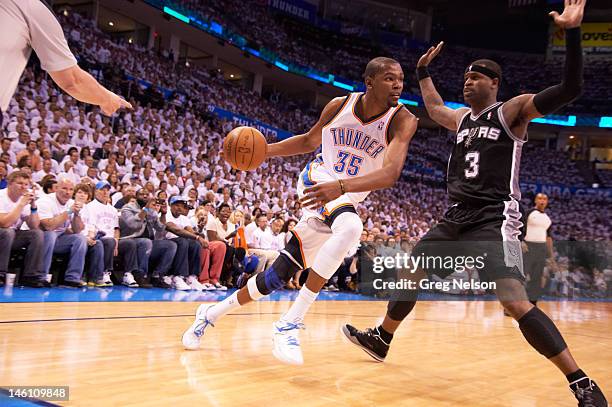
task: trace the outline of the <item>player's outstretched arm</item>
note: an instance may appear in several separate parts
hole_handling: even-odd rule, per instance
[[[64,91],[79,101],[100,106],[101,110],[105,115],[110,116],[119,109],[123,108],[132,109],[132,105],[124,99],[107,89],[95,80],[92,76],[77,65],[58,71],[49,71],[49,73],[55,83]]]
[[[363,176],[335,181],[320,183],[304,190],[304,197],[300,200],[305,207],[317,207],[325,204],[348,192],[365,192],[392,187],[400,176],[404,166],[409,144],[417,128],[418,119],[406,109],[402,108],[391,124],[389,130],[392,139],[388,146],[382,168]]]
[[[322,139],[322,128],[332,120],[340,110],[348,96],[335,98],[328,103],[324,108],[319,119],[311,129],[307,133],[294,136],[282,141],[268,145],[267,158],[278,156],[290,156],[314,152],[321,145]]]
[[[445,106],[442,98],[436,89],[431,78],[427,68],[433,59],[438,55],[442,48],[444,43],[440,42],[436,47],[430,47],[428,51],[420,58],[417,64],[417,78],[426,109],[431,119],[449,130],[456,131],[458,127],[458,121],[466,112],[468,108],[463,108],[455,110]]]
[[[565,0],[564,12],[560,15],[556,12],[549,13],[557,25],[565,30],[566,46],[566,59],[561,83],[548,88],[536,94],[526,94],[517,96],[504,104],[503,113],[513,132],[519,134],[514,128],[521,125],[525,127],[533,119],[555,112],[580,96],[583,86],[583,61],[580,26],[582,22],[586,0]]]

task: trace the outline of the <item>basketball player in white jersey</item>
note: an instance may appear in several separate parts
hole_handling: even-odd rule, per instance
[[[221,302],[213,305],[202,304],[198,307],[195,320],[183,335],[182,342],[186,349],[197,349],[206,327],[215,323],[221,316],[252,301],[258,300],[285,285],[297,271],[311,268],[308,278],[291,307],[273,326],[274,356],[285,363],[302,364],[303,360],[297,332],[303,328],[303,318],[323,286],[339,267],[350,248],[358,243],[363,227],[355,207],[366,198],[370,191],[393,186],[400,175],[404,165],[409,143],[417,128],[417,119],[399,101],[403,86],[404,75],[398,62],[390,58],[378,57],[368,63],[364,74],[366,93],[352,93],[345,97],[335,98],[325,106],[318,122],[308,132],[268,146],[268,156],[290,156],[313,152],[322,146],[322,152],[301,172],[298,187],[298,195],[303,198],[305,188],[316,188],[316,184],[325,185],[335,191],[327,191],[335,198],[325,202],[306,202],[303,216],[292,232],[278,259],[265,271],[250,279],[247,285]]]

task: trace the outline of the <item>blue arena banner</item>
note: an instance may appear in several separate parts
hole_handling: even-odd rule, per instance
[[[213,105],[209,105],[208,110],[210,113],[220,118],[230,120],[238,126],[246,126],[253,127],[257,129],[268,138],[277,141],[283,140],[292,136],[290,132],[273,127],[257,120],[245,117],[226,110]]]
[[[268,0],[268,6],[273,9],[307,21],[314,23],[317,11],[317,8],[313,5],[301,0]]]
[[[612,188],[586,188],[557,185],[552,185],[533,183],[520,183],[521,191],[523,194],[528,193],[536,194],[537,193],[544,193],[552,197],[561,197],[568,198],[573,196],[582,197],[589,197],[604,198],[608,199],[612,198]]]

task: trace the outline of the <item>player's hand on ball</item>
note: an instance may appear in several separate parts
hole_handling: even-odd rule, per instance
[[[125,108],[132,109],[132,105],[124,99],[117,95],[109,91],[109,97],[106,103],[99,105],[104,115],[110,116],[116,112],[119,108]]]
[[[313,209],[322,206],[331,201],[338,198],[342,195],[341,187],[339,181],[331,181],[317,184],[304,190],[304,197],[300,198],[300,203],[305,207]]]
[[[554,20],[555,24],[564,29],[568,29],[575,28],[580,26],[583,18],[586,0],[565,0],[563,13],[560,15],[555,11],[548,13]]]
[[[443,40],[442,42],[438,43],[436,47],[430,47],[426,53],[420,57],[419,61],[417,63],[417,67],[424,66],[428,66],[431,62],[440,52],[444,44]]]

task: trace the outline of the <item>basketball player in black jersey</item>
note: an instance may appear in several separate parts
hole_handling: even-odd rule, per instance
[[[531,120],[556,111],[580,95],[582,86],[582,57],[580,28],[586,0],[566,0],[563,14],[551,13],[555,23],[565,29],[567,48],[565,67],[562,82],[537,94],[522,94],[503,103],[496,100],[502,74],[500,66],[491,60],[476,60],[465,70],[464,99],[470,107],[453,110],[445,106],[427,71],[427,66],[441,50],[442,44],[431,48],[417,63],[417,76],[426,108],[431,118],[441,125],[458,133],[449,161],[447,180],[449,197],[453,204],[446,212],[443,219],[427,233],[414,249],[413,254],[438,255],[450,245],[446,241],[463,242],[464,247],[475,248],[480,243],[499,242],[482,246],[489,256],[480,277],[496,283],[496,292],[501,303],[509,314],[518,321],[521,332],[530,345],[556,365],[567,378],[579,406],[608,406],[604,395],[595,383],[578,367],[559,331],[549,317],[529,302],[525,291],[519,235],[521,224],[518,203],[520,196],[518,181],[521,148],[526,139],[527,126]],[[343,326],[343,332],[351,342],[360,347],[376,360],[384,361],[394,332],[416,304],[416,296],[408,298],[397,295],[390,300],[384,322],[378,327],[361,331],[350,325]],[[415,281],[427,278],[426,272],[446,277],[453,271],[420,269],[409,278]]]

